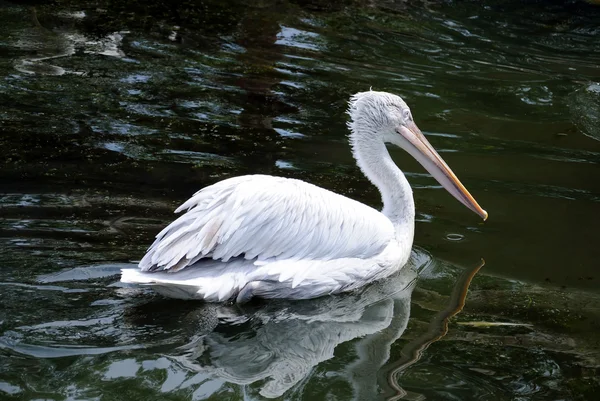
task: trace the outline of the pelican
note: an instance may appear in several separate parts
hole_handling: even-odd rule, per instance
[[[158,292],[168,297],[216,302],[228,301],[245,302],[254,297],[306,299],[350,291],[393,274],[408,262],[413,242],[415,209],[412,190],[405,176],[393,161],[386,147],[386,143],[394,144],[408,152],[454,197],[485,220],[487,215],[427,140],[415,123],[408,105],[398,96],[386,92],[369,91],[354,94],[349,101],[349,136],[353,155],[360,169],[381,194],[383,205],[381,212],[359,202],[300,180],[264,175],[249,175],[229,178],[200,190],[174,212],[187,211],[161,231],[139,263],[139,269],[123,269],[121,282],[150,285]]]

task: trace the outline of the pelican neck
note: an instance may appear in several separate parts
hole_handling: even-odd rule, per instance
[[[363,173],[378,189],[381,195],[383,204],[382,214],[389,218],[394,225],[397,232],[408,230],[414,233],[414,224],[415,208],[412,190],[405,176],[392,159],[386,146],[382,139],[383,135],[370,131],[357,131],[354,126],[351,133],[352,153],[359,167]]]

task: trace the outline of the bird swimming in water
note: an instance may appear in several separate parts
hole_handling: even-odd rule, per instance
[[[414,122],[410,108],[400,97],[386,92],[369,91],[354,94],[349,101],[349,136],[353,155],[361,171],[379,190],[384,205],[381,212],[354,200],[300,180],[264,175],[249,175],[230,178],[199,190],[175,212],[187,211],[161,231],[139,264],[139,269],[122,269],[121,282],[149,285],[165,296],[184,299],[198,299],[213,302],[229,301],[244,302],[254,297],[306,299],[349,291],[393,274],[408,262],[413,241],[415,210],[412,190],[405,176],[392,160],[385,144],[391,143],[407,151],[454,197],[485,220],[487,215],[431,145]]]

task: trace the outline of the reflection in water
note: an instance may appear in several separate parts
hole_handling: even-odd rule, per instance
[[[390,278],[345,295],[325,297],[307,301],[277,301],[264,304],[250,304],[243,307],[208,304],[196,304],[195,308],[176,320],[161,325],[181,324],[188,339],[184,344],[162,354],[188,371],[220,378],[228,382],[243,385],[261,383],[259,393],[266,398],[279,397],[293,388],[295,392],[303,392],[302,388],[316,372],[315,368],[321,363],[334,357],[335,348],[353,339],[355,360],[339,372],[339,376],[352,385],[355,400],[368,400],[377,392],[378,372],[390,357],[390,348],[406,329],[410,314],[411,295],[419,273],[431,263],[430,255],[416,250],[405,268]],[[19,327],[16,332],[6,333],[0,338],[0,348],[37,358],[58,358],[70,356],[96,355],[148,347],[145,343],[102,347],[76,345],[72,342],[83,337],[86,330],[110,337],[109,325],[116,325],[121,343],[128,343],[127,338],[143,338],[143,325],[148,324],[140,318],[155,306],[148,304],[126,306],[119,302],[111,302],[113,311],[101,316],[89,316],[84,320],[73,320],[46,322]],[[111,277],[125,265],[114,264],[76,268],[37,277],[40,289],[69,292],[69,288],[57,285]],[[122,377],[123,366],[112,364],[106,374],[110,377]],[[159,335],[153,346],[173,344],[173,338],[163,338]],[[61,332],[62,344],[52,340],[45,342],[43,338]],[[127,299],[133,295],[126,286],[118,290]],[[126,316],[123,324],[114,318],[122,313]],[[152,330],[158,334],[161,330],[156,327]],[[95,328],[104,327],[98,332]]]
[[[355,360],[337,373],[354,387],[355,399],[371,399],[377,388],[378,372],[389,358],[391,345],[400,337],[406,328],[410,313],[410,299],[419,272],[430,264],[430,255],[416,250],[407,266],[392,277],[348,294],[298,302],[288,301],[248,304],[243,307],[196,303],[191,304],[168,302],[131,305],[117,299],[94,302],[105,311],[77,318],[77,308],[64,320],[47,321],[43,316],[36,324],[20,325],[0,336],[0,350],[35,358],[57,358],[98,355],[138,349],[162,349],[161,354],[186,371],[187,381],[193,381],[193,375],[210,376],[241,385],[260,383],[259,395],[270,398],[278,397],[292,389],[299,393],[316,371],[317,365],[332,358],[337,347],[354,339]],[[69,269],[56,273],[37,276],[38,290],[71,293],[70,287],[114,277],[123,264],[109,264]],[[134,377],[141,366],[134,360],[110,363],[104,377],[111,378]],[[135,300],[136,290],[118,286],[116,290],[124,300]],[[96,337],[107,346],[93,346],[88,342]],[[172,306],[180,307],[178,313],[165,315],[163,311],[172,311]],[[93,287],[77,292],[86,298]],[[175,335],[171,326],[179,326],[179,335]],[[158,322],[152,315],[163,316]]]
[[[517,307],[522,312],[531,313],[531,307],[514,297],[529,293],[535,299],[560,296],[538,288],[522,288],[521,284],[478,276],[481,283],[471,290],[469,298],[471,309],[465,325],[454,325],[448,334],[448,320],[456,315],[464,305],[468,287],[479,267],[465,271],[433,259],[428,254],[416,249],[409,265],[394,276],[351,293],[306,301],[280,301],[233,306],[175,301],[151,296],[148,290],[125,287],[117,282],[119,269],[133,265],[105,264],[63,270],[59,272],[39,275],[33,283],[2,283],[1,300],[19,303],[24,310],[0,311],[0,360],[6,366],[14,366],[15,357],[42,365],[43,375],[4,374],[5,379],[21,396],[34,395],[38,391],[59,395],[68,393],[87,399],[101,388],[106,397],[118,397],[124,385],[130,386],[136,394],[171,395],[179,399],[206,399],[211,396],[238,399],[285,396],[290,399],[324,399],[344,395],[344,399],[373,400],[383,393],[388,400],[434,398],[449,391],[465,400],[493,394],[496,400],[513,399],[511,394],[532,391],[522,373],[555,363],[551,356],[539,353],[539,344],[549,348],[548,338],[557,343],[555,352],[573,351],[585,345],[579,337],[564,336],[544,327],[543,321],[533,324],[486,325],[484,331],[472,321],[473,306],[504,311]],[[497,355],[508,352],[519,353],[521,361],[518,367]],[[600,300],[587,297],[586,305],[599,305]],[[556,380],[564,374],[556,370],[547,380]],[[488,295],[490,282],[499,289]],[[432,350],[432,344],[444,336],[446,340],[436,343],[437,348]]]
[[[369,400],[378,392],[378,386],[388,387],[387,393],[396,392],[389,400],[404,398],[408,393],[398,386],[397,375],[418,361],[427,347],[444,336],[448,330],[448,319],[456,315],[464,305],[469,284],[481,266],[465,271],[458,279],[446,307],[431,320],[426,331],[404,345],[400,359],[385,367],[386,379],[379,373],[390,358],[390,348],[401,337],[407,326],[410,315],[411,295],[417,281],[418,274],[427,270],[431,263],[430,255],[416,249],[405,268],[391,277],[352,293],[304,301],[279,301],[247,305],[243,307],[212,304],[199,304],[197,308],[185,314],[184,325],[190,339],[173,350],[162,354],[189,372],[216,377],[240,385],[260,384],[259,395],[269,398],[278,397],[289,391],[300,392],[319,364],[334,357],[335,349],[342,344],[353,340],[355,360],[347,365],[338,376],[352,385],[355,400]],[[0,348],[8,348],[16,352],[38,358],[55,358],[80,355],[96,355],[145,347],[141,344],[107,347],[72,347],[67,344],[37,345],[18,341],[5,335],[0,341]],[[57,273],[38,276],[37,281],[44,284],[53,284],[110,277],[128,264],[111,264],[70,269]],[[43,323],[19,328],[31,335],[36,331],[40,334],[49,328],[63,326],[85,328],[100,324],[120,324],[110,317],[98,317],[81,321]],[[124,309],[124,314],[131,317],[121,329],[130,331],[144,322],[139,320],[153,304],[143,304]],[[127,297],[133,295],[125,288],[121,288],[122,296]],[[52,289],[69,292],[68,288],[54,285]],[[113,363],[109,370],[118,369]]]
[[[388,377],[388,381],[391,387],[396,390],[397,395],[388,398],[388,401],[404,398],[407,394],[397,383],[398,375],[419,360],[428,346],[434,342],[439,340],[447,334],[449,319],[455,316],[464,308],[466,300],[468,289],[474,277],[484,265],[483,259],[481,264],[472,269],[465,270],[458,279],[450,295],[448,305],[433,318],[430,322],[427,331],[405,345],[401,353],[402,357],[387,367],[389,370]]]
[[[371,286],[361,293],[340,297],[326,297],[313,301],[290,303],[274,303],[257,311],[238,316],[228,325],[246,323],[249,327],[233,336],[216,331],[196,339],[183,347],[187,351],[185,355],[174,358],[189,368],[214,374],[230,382],[245,385],[265,380],[259,392],[263,397],[274,398],[280,396],[301,382],[305,382],[318,364],[333,357],[335,348],[341,344],[357,338],[362,338],[356,345],[357,360],[348,366],[345,379],[353,384],[360,399],[375,393],[377,371],[386,362],[391,343],[401,335],[407,325],[410,309],[410,297],[417,274],[413,268],[407,268],[390,279]],[[384,336],[391,341],[378,341]],[[393,330],[391,337],[387,330]]]
[[[184,346],[186,354],[174,358],[184,365],[195,370],[214,374],[230,382],[244,385],[266,380],[259,391],[262,396],[272,398],[280,396],[301,382],[306,383],[309,376],[315,374],[314,368],[321,362],[333,358],[336,347],[351,340],[361,338],[355,344],[356,359],[343,373],[347,381],[354,387],[356,399],[368,399],[376,393],[377,373],[389,357],[390,347],[404,332],[410,315],[410,298],[417,276],[417,271],[424,268],[429,260],[429,256],[423,253],[415,253],[408,266],[390,278],[348,295],[327,297],[304,302],[273,302],[259,309],[235,315],[236,308],[228,311],[227,326],[247,325],[243,331],[235,331],[234,335],[217,330],[204,336],[200,336]]]

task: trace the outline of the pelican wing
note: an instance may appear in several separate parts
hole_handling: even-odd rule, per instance
[[[358,258],[368,258],[379,254],[394,236],[394,229],[390,220],[374,209],[351,199],[299,180],[259,175],[249,175],[224,180],[199,191],[175,211],[188,210],[158,234],[155,241],[139,264],[142,271],[165,270],[177,271],[207,257],[225,262],[236,257],[255,260],[255,264],[277,260],[319,259],[324,260],[349,257]]]

